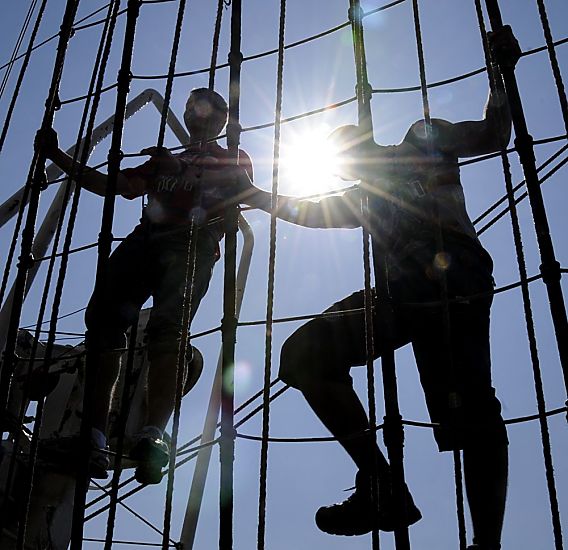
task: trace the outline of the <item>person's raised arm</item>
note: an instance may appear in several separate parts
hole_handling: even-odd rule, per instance
[[[459,157],[469,157],[496,152],[506,147],[510,140],[511,132],[511,117],[506,94],[504,90],[499,72],[495,70],[495,85],[490,92],[485,108],[482,120],[440,124],[435,137],[438,147],[442,150],[454,154]],[[519,45],[509,26],[504,26],[499,32],[487,34],[494,59],[505,60],[515,66],[522,53]]]

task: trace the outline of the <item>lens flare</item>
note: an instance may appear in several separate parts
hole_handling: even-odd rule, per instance
[[[326,139],[331,130],[326,124],[316,128],[312,128],[301,133],[294,133],[282,144],[280,156],[280,177],[288,192],[297,195],[306,196],[325,192],[345,186],[336,175],[339,170],[336,148]]]
[[[239,394],[246,394],[250,390],[252,373],[252,366],[249,362],[245,361],[237,361],[234,371],[235,382],[235,386],[236,390]]]

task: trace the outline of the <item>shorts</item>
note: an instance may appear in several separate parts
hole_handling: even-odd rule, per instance
[[[485,293],[484,297],[463,302],[451,302],[449,308],[450,328],[449,347],[444,311],[439,302],[439,284],[418,268],[417,256],[397,267],[397,276],[389,281],[394,310],[392,332],[394,349],[412,343],[414,353],[431,421],[439,425],[433,431],[440,451],[459,449],[473,443],[507,445],[506,429],[501,414],[501,406],[492,387],[489,334],[489,321],[493,284],[491,273],[492,263],[488,255],[474,260],[469,251],[447,248],[453,259],[447,274],[449,298]],[[351,385],[350,368],[366,364],[364,306],[364,292],[359,291],[332,305],[326,312],[347,312],[341,315],[314,319],[298,329],[283,345],[279,377],[288,384],[300,389],[308,385],[314,389],[323,379]],[[373,316],[374,358],[381,357],[383,341],[381,337],[387,330],[381,304],[375,298]]]
[[[142,307],[149,297],[153,297],[153,305],[146,328],[149,358],[158,353],[177,353],[177,346],[180,336],[186,273],[189,228],[176,226],[165,227],[153,225],[143,220],[112,253],[107,264],[106,286],[104,290],[96,287],[88,305],[85,318],[87,329],[87,345],[95,345],[104,351],[126,347],[126,331],[135,322]],[[214,265],[218,257],[218,239],[204,228],[198,231],[197,254],[193,284],[190,320],[194,317],[198,307],[208,288]]]

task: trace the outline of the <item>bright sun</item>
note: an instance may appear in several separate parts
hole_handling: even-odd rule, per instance
[[[337,155],[331,144],[326,140],[331,130],[328,126],[320,126],[300,133],[291,134],[286,141],[282,143],[280,155],[280,178],[287,191],[295,195],[304,196],[327,192],[345,186],[343,182],[336,176],[337,170]]]

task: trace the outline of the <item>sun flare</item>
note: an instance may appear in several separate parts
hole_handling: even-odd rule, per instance
[[[338,167],[337,154],[334,147],[326,140],[331,130],[327,125],[290,135],[286,141],[282,143],[280,157],[280,177],[287,190],[294,195],[307,196],[326,192],[343,187],[344,183],[337,176]]]

